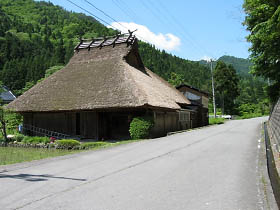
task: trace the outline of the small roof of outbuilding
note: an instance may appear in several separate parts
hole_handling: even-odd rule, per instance
[[[195,87],[185,84],[180,84],[182,85],[179,85],[175,88],[180,89],[182,89],[180,88],[186,87],[201,93],[202,94],[208,97],[209,97],[209,93],[201,90]]]
[[[1,100],[5,103],[8,103],[16,99],[16,96],[6,87],[4,86],[2,87],[3,91],[0,91],[0,96]]]
[[[184,97],[181,93],[161,78],[148,69],[144,67],[138,52],[137,39],[131,37],[128,39],[129,35],[124,35],[122,39],[114,37],[108,39],[101,45],[94,45],[84,41],[75,48],[75,53],[66,67],[52,75],[36,85],[14,101],[9,104],[7,108],[18,112],[36,112],[59,111],[88,110],[116,108],[153,107],[171,109],[181,109],[180,104],[185,105],[190,104],[190,101]]]

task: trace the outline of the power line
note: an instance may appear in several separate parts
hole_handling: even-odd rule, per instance
[[[164,5],[161,1],[156,1],[160,3],[161,8],[163,8],[166,12],[167,13],[169,14],[173,21],[184,34],[186,34],[193,43],[195,45],[201,50],[201,52],[208,54],[213,57],[216,57],[210,52],[208,52],[208,50],[204,48],[198,43],[195,40],[189,32],[188,34],[188,32],[185,28],[183,24],[172,15]],[[159,7],[154,7],[157,8]]]
[[[112,17],[102,10],[98,8],[92,3],[87,0],[83,0],[100,12],[104,14],[104,15],[112,20],[122,27],[128,30],[129,32],[130,30],[130,29],[122,24],[118,21]],[[137,36],[146,42],[149,42],[146,40],[142,37],[138,35]]]
[[[118,2],[114,0],[111,1],[124,13],[124,14],[132,20],[134,19],[130,16],[129,12],[126,12],[128,11],[119,6]]]
[[[70,0],[67,0],[67,1],[84,11],[91,15],[102,22],[113,28],[118,31],[120,31],[120,30],[112,25],[106,21],[102,19],[95,15],[91,12],[76,4]],[[116,20],[102,10],[98,8],[91,3],[86,0],[83,1],[85,1],[96,9],[101,12],[109,18],[117,23],[128,30],[130,30],[130,29],[124,26]],[[148,42],[147,40],[146,40],[142,37],[138,35],[135,36],[137,36],[143,40],[143,41]]]
[[[115,4],[123,5],[123,9],[125,12],[126,10],[128,14],[132,21],[134,18],[139,19],[139,18],[134,11],[130,8],[128,8],[130,7],[126,4],[127,3],[121,0],[112,0],[113,2],[115,1]],[[122,11],[122,8],[121,9]],[[130,16],[131,15],[133,16]]]
[[[122,27],[126,28],[128,30],[130,29],[128,28],[127,27],[123,25],[119,22],[110,16],[102,10],[98,8],[92,3],[87,0],[83,0],[86,2],[97,10],[104,14],[104,15],[112,20],[117,23]]]
[[[126,3],[125,1],[121,0],[115,0],[118,2],[122,3],[127,10],[135,17],[136,17],[137,20],[139,18],[135,12],[130,8],[129,7]]]
[[[91,15],[100,21],[110,26],[110,25],[111,24],[106,21],[100,18],[89,11],[83,8],[70,0],[65,0],[72,4],[84,11]],[[112,26],[111,27],[113,28],[118,31],[120,31],[118,29]]]

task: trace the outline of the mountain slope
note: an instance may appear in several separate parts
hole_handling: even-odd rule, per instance
[[[218,59],[218,60],[222,61],[228,65],[232,65],[236,70],[238,74],[244,76],[248,76],[250,69],[250,68],[252,65],[252,64],[249,59],[237,58],[233,56],[223,56]]]
[[[62,65],[66,65],[73,54],[74,46],[79,43],[79,37],[88,38],[92,38],[113,35],[118,32],[104,26],[93,18],[86,15],[67,11],[60,7],[56,6],[49,2],[28,0],[0,0],[0,81],[10,89],[16,93],[20,94],[29,87],[40,79],[44,77],[46,69],[53,66]],[[167,80],[175,73],[185,82],[190,85],[211,93],[211,76],[209,66],[205,61],[195,62],[177,57],[157,49],[153,46],[143,42],[139,42],[139,51],[145,66],[160,76]],[[241,77],[240,90],[241,88],[241,95],[238,100],[238,104],[247,103],[257,103],[265,97],[264,90],[265,83],[261,80],[249,74],[250,62],[245,59],[241,59],[230,56],[224,56],[219,59],[233,65]]]
[[[27,82],[35,82],[44,76],[46,68],[56,65],[65,65],[69,60],[73,54],[74,47],[79,41],[78,37],[91,38],[105,36],[116,34],[117,32],[104,26],[93,18],[82,14],[67,11],[60,7],[48,2],[38,2],[31,0],[17,0],[13,1],[7,0],[0,0],[0,49],[2,53],[0,55],[0,77],[4,84],[14,91],[22,89]],[[154,72],[166,79],[170,77],[170,72],[175,72],[183,75],[189,84],[205,90],[209,90],[209,70],[195,62],[185,60],[156,49],[151,45],[144,43],[139,43],[139,50],[145,65]]]

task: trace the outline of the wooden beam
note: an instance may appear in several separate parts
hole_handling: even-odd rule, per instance
[[[73,49],[76,50],[79,52],[79,48],[80,46],[83,42],[83,41],[80,37],[80,43]]]
[[[101,49],[103,44],[109,39],[105,37],[104,36],[104,40],[96,47],[99,47]]]
[[[115,47],[116,41],[119,39],[120,35],[119,33],[116,38],[114,40],[112,44],[113,44],[113,47]]]
[[[90,47],[96,40],[95,41],[94,37],[90,43],[87,48],[88,50],[89,51],[90,51]]]

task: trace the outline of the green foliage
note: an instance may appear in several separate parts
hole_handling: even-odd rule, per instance
[[[88,143],[83,143],[80,145],[80,149],[85,149],[98,148],[106,146],[110,144],[111,143],[103,142],[86,142]]]
[[[25,136],[22,134],[18,134],[20,133],[16,134],[15,135],[13,138],[13,140],[18,142],[22,142],[22,140],[23,140]]]
[[[101,24],[93,18],[80,13],[69,12],[58,6],[54,6],[51,2],[27,0],[7,1],[9,0],[0,0],[0,65],[0,80],[10,89],[19,95],[29,88],[32,83],[34,84],[45,75],[45,70],[52,66],[63,65],[67,63],[72,56],[74,47],[79,41],[79,37],[85,36],[98,37],[115,34],[117,33]]]
[[[263,101],[257,104],[244,104],[240,105],[238,109],[239,109],[239,114],[241,119],[245,119],[254,117],[258,117],[262,116],[269,115],[269,105],[268,101]]]
[[[209,125],[219,124],[223,124],[225,121],[225,119],[223,118],[209,118]]]
[[[129,129],[130,135],[132,139],[141,139],[148,138],[150,133],[150,131],[154,124],[152,119],[148,117],[135,117],[130,124],[130,128]]]
[[[243,5],[246,15],[244,23],[250,33],[247,39],[252,44],[250,49],[251,53],[251,58],[253,62],[252,71],[254,74],[271,80],[271,88],[268,93],[273,104],[280,95],[280,74],[279,70],[280,64],[279,60],[280,54],[280,41],[279,43],[280,35],[280,1],[276,0],[266,1],[268,0],[245,0]]]
[[[252,76],[249,73],[249,71],[252,65],[252,63],[249,59],[237,58],[233,56],[223,56],[219,58],[218,61],[221,61],[227,64],[228,65],[232,65],[233,67],[240,76],[245,77]]]
[[[8,132],[9,133],[11,134],[16,133],[17,129],[20,124],[22,124],[23,120],[22,116],[20,114],[12,112],[5,110],[4,113],[6,123],[6,127]]]
[[[209,67],[202,65],[198,62],[191,61],[184,59],[178,57],[167,53],[163,49],[162,51],[155,48],[155,46],[143,42],[139,42],[139,52],[145,66],[152,71],[171,83],[172,85],[176,85],[180,83],[186,83],[190,85],[205,91],[210,92],[211,90],[211,76]]]
[[[45,78],[49,77],[49,76],[58,71],[62,69],[64,66],[52,66],[54,67],[50,67],[50,68],[46,70],[45,74]]]
[[[0,136],[2,135],[6,141],[8,139],[6,138],[8,133],[12,134],[17,132],[18,125],[22,124],[22,116],[16,113],[11,112],[7,110],[0,106]]]
[[[50,139],[48,137],[44,137],[34,136],[35,137],[29,136],[24,136],[23,140],[21,142],[25,144],[35,144],[33,145],[40,144],[45,144],[50,143]]]
[[[176,72],[171,72],[170,77],[168,80],[169,83],[175,87],[185,83],[185,79],[184,79],[183,75],[179,74],[174,73]]]
[[[79,147],[80,146],[80,142],[76,140],[70,139],[65,139],[61,140],[56,140],[55,143],[57,146],[56,148],[59,149],[75,149]]]
[[[220,61],[218,61],[214,71],[215,89],[217,97],[216,101],[219,107],[223,109],[223,113],[232,114],[235,112],[236,105],[233,103],[240,93],[239,88],[239,78],[236,73],[235,69],[231,65],[227,66],[224,62]]]
[[[80,37],[89,38],[101,37],[116,34],[116,31],[109,29],[97,21],[93,18],[80,13],[69,12],[60,7],[44,1],[22,0],[13,1],[7,0],[0,0],[0,80],[18,96],[35,85],[39,79],[39,81],[55,71],[52,67],[57,66],[64,66],[73,55],[73,50]],[[201,62],[197,62],[186,60],[157,49],[153,46],[147,43],[139,42],[139,52],[145,66],[174,85],[181,83],[185,83],[211,93],[211,77],[208,64]],[[248,74],[249,68],[252,65],[248,59],[239,59],[229,56],[224,56],[218,59],[232,65],[242,77],[240,84],[240,95],[236,100],[234,105],[237,107],[243,103],[258,103],[264,100],[266,96],[264,93],[267,89],[269,94],[274,101],[279,96],[280,85],[278,77],[273,74],[267,78],[271,78],[271,86],[266,89],[266,83],[261,79],[257,79]],[[271,66],[276,60],[271,59],[274,52],[278,60],[280,50],[277,48],[279,44],[276,40],[278,32],[274,27],[278,13],[276,9],[278,2],[272,4],[263,0],[256,2],[252,0],[246,0],[244,6],[247,16],[245,23],[251,31],[252,26],[270,18],[273,24],[263,23],[271,26],[271,28],[267,28],[269,36],[264,36],[258,25],[255,29],[258,33],[254,34],[254,43],[252,49],[259,43],[260,48],[266,46],[265,38],[269,39],[270,44],[275,44],[275,49],[266,52],[263,56],[262,61],[267,61],[267,65]],[[269,73],[271,69],[267,68],[265,71]],[[256,61],[254,65],[261,65]],[[272,18],[271,13],[276,15]],[[257,34],[262,35],[259,38]]]
[[[42,78],[36,81],[26,82],[25,87],[20,90],[19,90],[15,92],[17,95],[21,95],[22,94],[33,87],[34,86],[38,83],[42,81],[46,78],[53,74],[54,73],[62,69],[65,66],[53,66],[49,68],[45,71],[45,76]]]

